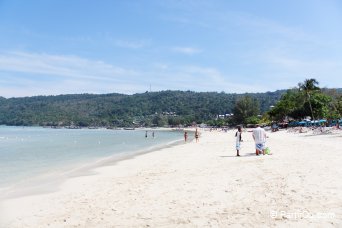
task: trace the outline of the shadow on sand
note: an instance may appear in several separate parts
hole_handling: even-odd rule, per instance
[[[219,157],[226,158],[234,158],[232,157],[236,158],[247,157],[256,156],[256,154],[254,153],[248,153],[244,154],[240,154],[240,156],[239,157],[235,155],[227,156],[221,156]]]

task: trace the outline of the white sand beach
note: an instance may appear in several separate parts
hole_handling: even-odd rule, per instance
[[[62,184],[58,192],[9,199],[1,203],[0,214],[0,227],[161,227],[221,227],[238,226],[257,227],[261,226],[300,227],[342,227],[342,133],[319,135],[291,133],[281,131],[273,133],[267,132],[269,138],[267,144],[274,155],[255,156],[253,139],[250,132],[242,132],[243,139],[241,157],[236,157],[234,131],[222,132],[215,132],[202,131],[199,144],[193,141],[121,161],[114,165],[96,169],[96,175],[77,177],[69,179]]]

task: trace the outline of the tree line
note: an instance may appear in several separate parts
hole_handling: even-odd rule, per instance
[[[286,92],[271,110],[267,113],[268,117],[272,120],[279,121],[283,121],[287,119],[301,120],[308,117],[312,120],[323,119],[334,120],[342,118],[342,89],[335,89],[319,88],[319,83],[316,79],[312,78],[311,79],[307,79],[300,83],[295,87],[286,91]]]
[[[39,96],[19,98],[0,98],[0,124],[6,125],[25,126],[78,126],[82,127],[93,126],[115,127],[142,126],[163,126],[190,125],[194,123],[206,123],[222,125],[228,123],[228,118],[218,118],[218,116],[233,113],[237,101],[248,97],[254,101],[257,105],[256,114],[261,114],[268,110],[270,105],[278,101],[285,90],[263,93],[249,93],[244,94],[208,92],[176,91],[147,92],[132,95],[118,94],[115,93],[98,95],[92,94],[82,94],[51,96]]]
[[[0,97],[0,125],[25,126],[66,126],[89,127],[132,127],[173,126],[199,124],[203,123],[213,126],[234,125],[241,124],[245,125],[268,121],[281,121],[288,117],[297,119],[309,116],[316,118],[336,118],[341,117],[341,89],[319,89],[317,80],[309,80],[301,84],[296,88],[263,93],[249,93],[241,94],[231,93],[180,91],[171,91],[149,92],[128,95],[115,93],[98,95],[92,94],[81,94],[50,96],[40,96],[17,98],[7,98]]]

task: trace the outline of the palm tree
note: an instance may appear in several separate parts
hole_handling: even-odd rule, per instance
[[[312,120],[314,120],[313,110],[312,108],[311,101],[310,97],[311,98],[310,94],[315,91],[321,90],[320,89],[318,86],[319,82],[315,79],[311,78],[313,79],[306,79],[305,78],[304,83],[298,83],[299,90],[303,91],[304,92],[309,103],[309,105],[311,113]]]

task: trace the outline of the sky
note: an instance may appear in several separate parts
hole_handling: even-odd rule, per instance
[[[289,0],[285,1],[263,0],[127,0],[0,0],[0,95],[7,98],[28,96],[91,93],[99,94],[108,93],[119,93],[130,94],[166,90],[187,90],[203,92],[213,91],[230,93],[265,92],[291,88],[308,78],[314,78],[319,81],[321,87],[342,88],[342,0]]]

